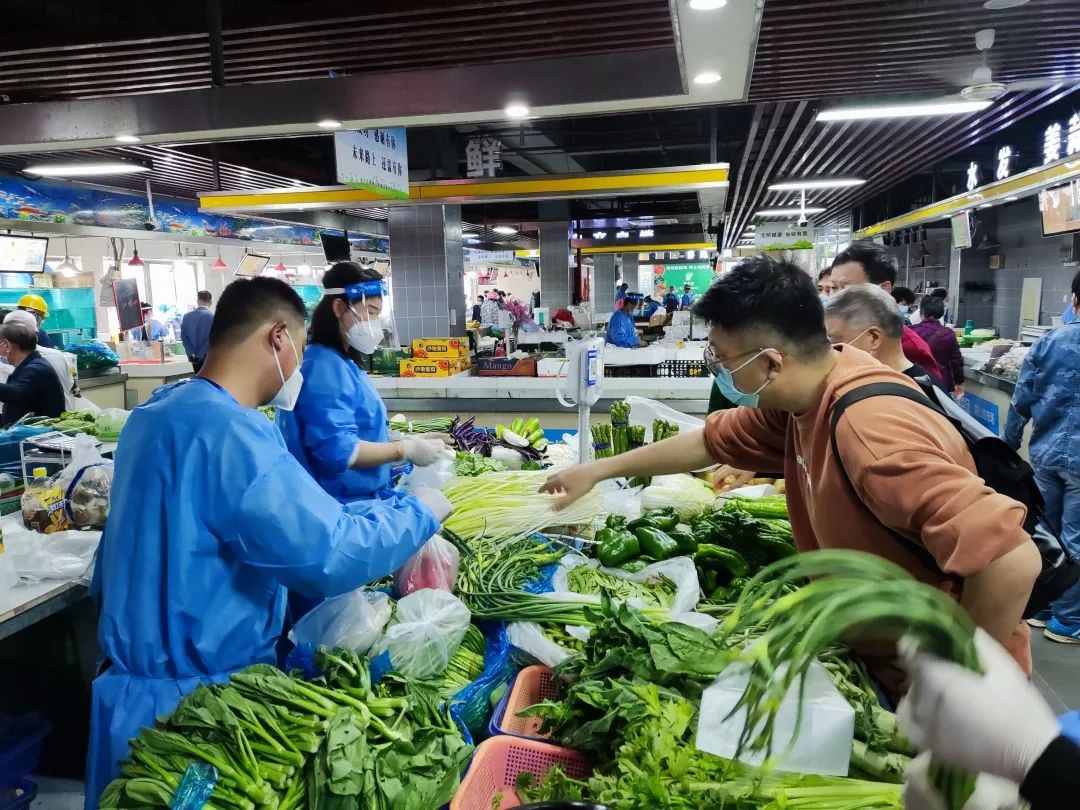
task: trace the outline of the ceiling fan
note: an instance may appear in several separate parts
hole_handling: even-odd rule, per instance
[[[1007,93],[1044,88],[1068,82],[1067,77],[1060,77],[1015,81],[1007,84],[994,80],[993,73],[990,63],[990,53],[995,42],[996,33],[994,28],[984,28],[975,33],[975,46],[981,54],[981,64],[974,69],[968,78],[957,81],[950,76],[950,81],[961,85],[960,96],[966,101],[993,101]]]

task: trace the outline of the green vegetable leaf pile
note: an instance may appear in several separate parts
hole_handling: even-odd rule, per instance
[[[210,810],[253,810],[266,807],[276,810],[341,810],[362,807],[378,810],[435,810],[450,801],[471,750],[444,707],[438,684],[421,683],[390,674],[376,687],[371,684],[367,661],[348,650],[320,651],[315,658],[324,676],[306,682],[267,665],[256,665],[234,674],[226,685],[202,686],[183,698],[173,713],[134,738],[120,778],[109,784],[98,802],[102,810],[170,807],[188,765],[201,761],[216,769],[218,778],[206,807]]]

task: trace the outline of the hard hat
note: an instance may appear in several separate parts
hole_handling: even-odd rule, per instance
[[[19,299],[18,306],[21,308],[36,310],[46,317],[48,316],[48,307],[45,301],[40,295],[32,294],[26,294]]]

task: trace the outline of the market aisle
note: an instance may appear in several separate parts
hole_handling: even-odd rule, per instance
[[[1034,681],[1049,702],[1056,713],[1080,709],[1080,681],[1077,677],[1077,673],[1080,669],[1080,649],[1073,645],[1065,645],[1049,641],[1039,632],[1033,632],[1032,645],[1032,654],[1035,673]]]
[[[34,780],[38,785],[38,795],[31,805],[31,810],[82,810],[84,802],[84,782],[75,780],[49,777],[35,776]]]

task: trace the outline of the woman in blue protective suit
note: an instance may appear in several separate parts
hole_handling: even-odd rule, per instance
[[[255,407],[267,404],[291,410],[303,383],[301,365],[306,339],[304,303],[288,285],[275,279],[259,278],[231,283],[221,296],[209,336],[209,354],[197,378],[159,389],[128,418],[116,451],[111,510],[98,553],[92,592],[99,601],[98,637],[103,666],[93,683],[86,809],[95,810],[102,790],[118,773],[130,739],[159,716],[172,712],[181,697],[202,683],[221,682],[246,665],[275,662],[275,646],[283,628],[286,588],[321,598],[343,593],[395,571],[432,535],[449,512],[448,502],[435,490],[344,506],[329,495],[287,450],[279,432]]]
[[[639,339],[635,328],[633,317],[641,303],[643,297],[638,293],[627,293],[623,299],[617,303],[616,308],[609,320],[606,338],[606,343],[625,348],[636,348],[645,344]]]
[[[449,453],[441,438],[420,438],[389,442],[386,408],[373,384],[359,365],[360,355],[373,353],[383,337],[380,321],[385,283],[377,272],[352,262],[340,262],[329,269],[323,278],[324,294],[312,315],[311,340],[301,367],[305,382],[294,410],[280,413],[277,420],[290,451],[328,493],[343,502],[389,496],[390,464],[407,460],[421,467],[430,464]]]

